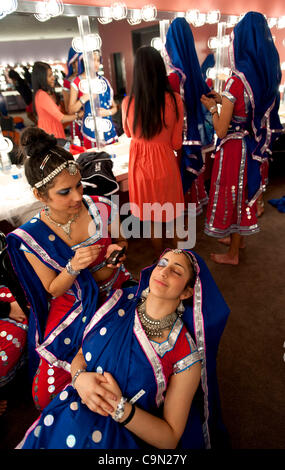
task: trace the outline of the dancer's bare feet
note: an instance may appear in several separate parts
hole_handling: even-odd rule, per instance
[[[261,217],[263,215],[264,211],[264,203],[263,199],[258,199],[257,202],[257,217]]]
[[[238,255],[233,256],[233,257],[227,253],[223,254],[217,254],[211,253],[211,255],[210,256],[213,261],[219,264],[224,264],[235,265],[235,266],[239,264],[239,259]]]
[[[7,401],[5,400],[0,400],[0,416],[6,411],[7,407]]]
[[[227,237],[219,239],[218,238],[218,242],[223,244],[227,246],[230,246],[231,242],[231,237]],[[243,249],[244,248],[246,247],[245,243],[243,238],[241,238],[241,242],[239,248]]]

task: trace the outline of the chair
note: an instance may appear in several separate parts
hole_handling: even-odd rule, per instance
[[[27,317],[29,316],[29,309],[25,295],[21,285],[16,274],[14,270],[8,253],[6,237],[4,233],[0,231],[0,283],[4,285],[8,288]]]

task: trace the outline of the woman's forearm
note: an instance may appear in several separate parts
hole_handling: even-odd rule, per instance
[[[166,449],[176,448],[180,438],[166,421],[147,412],[136,406],[135,414],[129,423],[125,427],[139,438],[157,448]],[[123,422],[129,415],[131,411],[132,405],[127,402],[125,408],[125,412],[123,417],[119,422]]]

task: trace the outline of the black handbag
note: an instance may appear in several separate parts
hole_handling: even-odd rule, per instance
[[[85,194],[90,195],[109,196],[119,191],[119,185],[112,171],[113,163],[109,154],[105,152],[97,152],[85,152],[79,155],[76,161],[79,165],[82,178],[82,182]]]

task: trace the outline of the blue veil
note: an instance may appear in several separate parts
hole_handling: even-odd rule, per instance
[[[72,63],[74,63],[76,60],[78,64],[78,74],[80,74],[83,72],[82,63],[82,53],[79,53],[75,51],[72,47],[70,47],[68,55],[67,65],[68,69],[68,74],[67,72],[66,78],[68,78],[73,74],[73,70]]]
[[[263,14],[256,12],[248,12],[235,27],[232,34],[233,39],[229,51],[232,72],[241,79],[249,96],[251,105],[250,120],[250,135],[247,139],[247,147],[252,158],[248,158],[248,177],[249,201],[256,195],[260,185],[260,162],[270,154],[272,143],[278,135],[277,131],[282,129],[278,113],[280,98],[279,87],[281,79],[281,72],[279,56],[266,20]]]
[[[193,35],[190,27],[185,18],[175,18],[171,24],[167,32],[165,46],[170,63],[168,65],[179,75],[181,95],[185,105],[185,113],[186,115],[183,140],[181,168],[181,172],[183,187],[185,192],[189,189],[193,181],[199,174],[203,168],[203,162],[201,148],[211,143],[213,136],[213,129],[211,115],[201,103],[200,99],[202,94],[208,94],[210,90],[203,78],[195,47]]]

